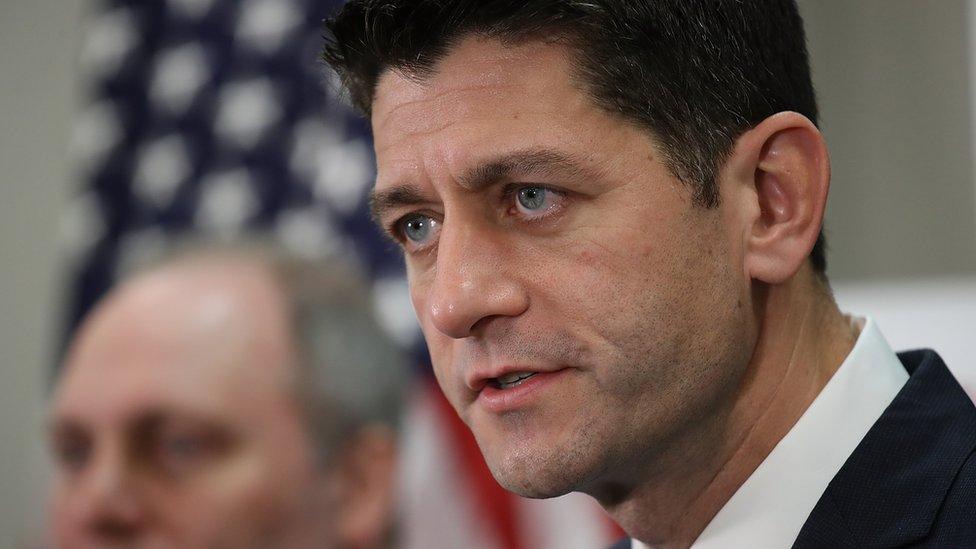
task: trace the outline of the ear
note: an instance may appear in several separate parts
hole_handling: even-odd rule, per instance
[[[768,118],[739,138],[729,162],[742,185],[738,200],[745,201],[744,232],[744,269],[749,278],[772,284],[784,283],[793,277],[807,260],[821,230],[830,180],[829,156],[822,134],[810,120],[796,112],[782,112]]]
[[[391,429],[381,426],[370,426],[360,430],[345,447],[339,463],[340,500],[338,509],[337,532],[340,547],[360,549],[384,546],[385,539],[394,529],[397,457],[395,435]]]

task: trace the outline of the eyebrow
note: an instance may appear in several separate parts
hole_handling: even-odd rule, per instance
[[[459,186],[470,191],[477,191],[515,175],[521,176],[543,172],[565,178],[595,177],[593,173],[584,167],[584,159],[574,155],[551,149],[532,148],[508,153],[484,162],[462,174],[457,181]],[[400,184],[388,189],[372,193],[370,208],[373,219],[378,222],[391,210],[407,206],[416,206],[430,201],[410,184]]]
[[[411,186],[405,184],[401,184],[386,190],[378,192],[373,191],[370,201],[370,209],[373,220],[378,223],[380,222],[387,212],[401,207],[417,205],[427,202],[426,198]]]
[[[84,431],[86,429],[82,422],[70,417],[65,417],[55,416],[48,419],[45,424],[46,435],[52,439],[62,436],[67,432],[76,431]]]

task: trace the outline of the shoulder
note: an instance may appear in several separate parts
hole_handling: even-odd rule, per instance
[[[962,547],[972,545],[976,539],[976,480],[976,450],[970,454],[951,486],[937,515],[925,543],[935,547]]]
[[[976,463],[976,407],[935,352],[926,350],[899,354],[900,359],[910,374],[908,382],[874,425],[828,486],[797,539],[797,547],[816,546],[812,541],[828,541],[835,546],[897,546],[912,543],[958,546],[953,540],[973,540],[976,524]]]

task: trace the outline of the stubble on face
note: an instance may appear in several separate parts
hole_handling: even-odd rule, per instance
[[[506,488],[531,497],[552,497],[576,490],[598,493],[623,490],[639,478],[684,465],[690,438],[715,430],[715,415],[728,406],[755,339],[750,313],[738,305],[749,285],[734,268],[735,236],[727,234],[720,211],[695,207],[689,189],[666,169],[648,133],[599,109],[579,88],[565,46],[535,42],[515,46],[471,37],[459,43],[424,83],[389,72],[381,79],[372,113],[379,169],[377,193],[404,184],[424,199],[421,205],[405,207],[391,217],[415,211],[428,212],[442,223],[439,246],[423,254],[406,253],[411,292],[442,389],[476,436],[493,474]],[[539,183],[561,189],[568,198],[565,207],[543,224],[523,223],[498,210],[499,193],[491,188],[474,193],[458,186],[459,175],[484,160],[516,149],[557,150],[579,160],[581,171],[592,178],[546,178],[546,174],[523,174],[498,183]],[[487,411],[464,381],[466,372],[484,365],[521,364],[568,368],[568,372],[521,408],[501,414]],[[447,331],[431,306],[459,288],[467,290],[472,301],[458,303],[459,310],[476,301],[481,308],[469,332]],[[492,295],[518,296],[520,306],[504,308]]]

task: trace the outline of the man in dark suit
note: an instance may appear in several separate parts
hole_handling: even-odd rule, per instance
[[[915,353],[899,361],[873,321],[841,314],[829,292],[821,228],[830,177],[828,152],[819,129],[802,25],[794,0],[526,0],[353,0],[331,22],[326,57],[342,78],[354,103],[372,119],[378,168],[373,204],[376,220],[404,250],[414,302],[441,387],[474,434],[499,483],[527,497],[551,497],[578,490],[596,497],[633,539],[633,546],[765,547],[966,544],[976,540],[973,448],[976,444],[976,411],[936,355]]]

